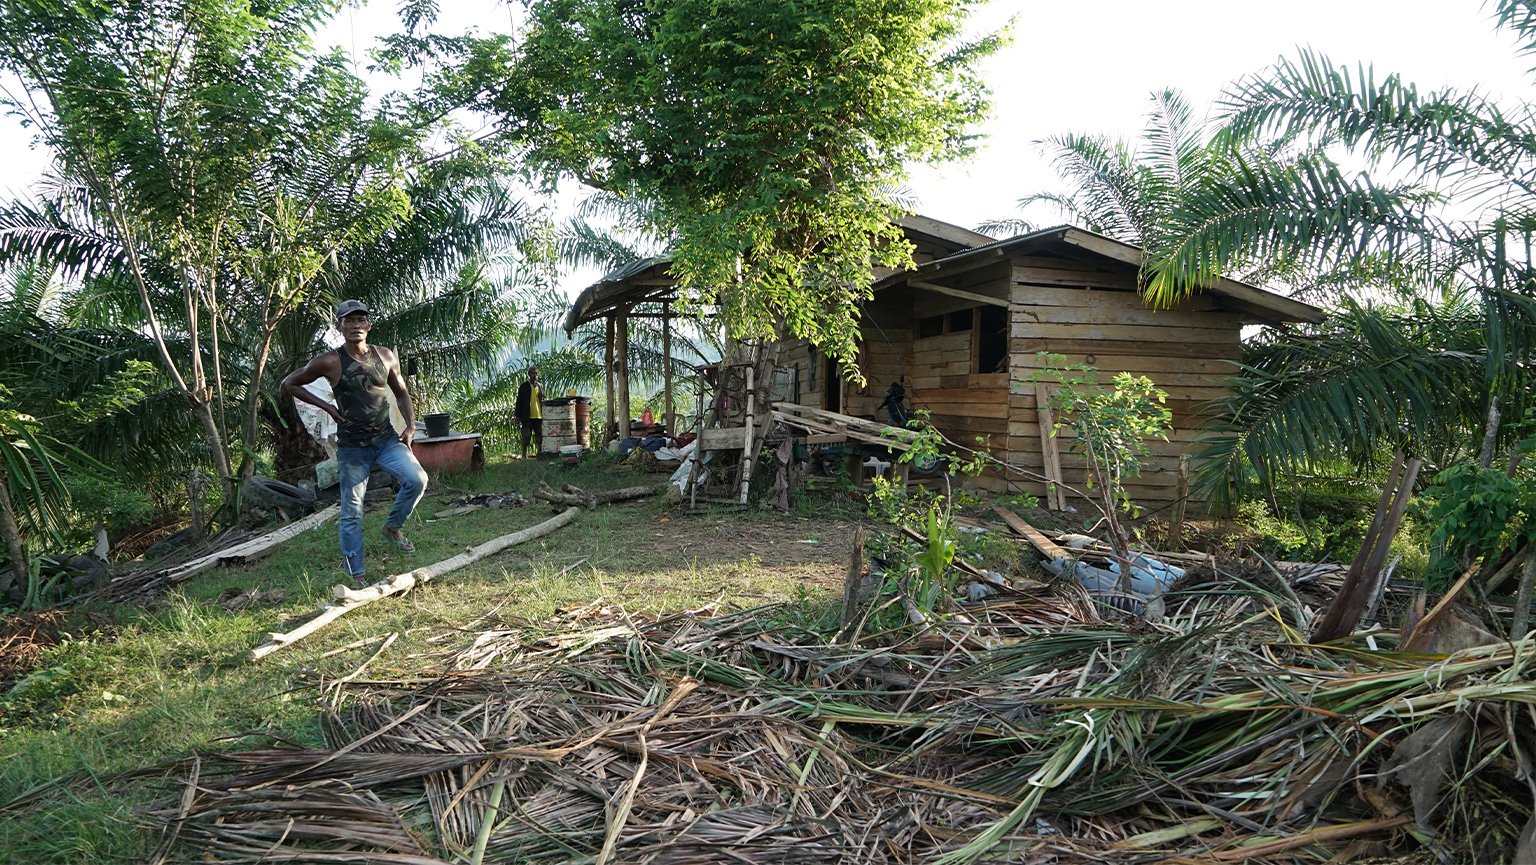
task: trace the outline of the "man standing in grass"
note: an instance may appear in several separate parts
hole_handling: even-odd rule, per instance
[[[530,367],[527,379],[519,387],[514,408],[514,413],[520,425],[520,454],[523,459],[528,458],[528,451],[531,438],[533,445],[533,453],[536,457],[542,449],[542,406],[543,394],[539,378],[539,371],[537,367]]]
[[[361,300],[345,300],[336,309],[336,325],[345,343],[333,352],[322,354],[286,377],[281,385],[287,395],[315,406],[331,415],[338,423],[338,462],[340,485],[339,537],[344,570],[357,583],[365,582],[362,519],[367,482],[375,467],[385,470],[401,484],[383,528],[384,540],[404,552],[415,552],[415,546],[400,531],[424,493],[428,477],[410,449],[415,430],[413,406],[395,354],[387,348],[367,344],[371,323],[369,310]],[[331,384],[337,405],[328,404],[304,386],[324,376]],[[393,393],[404,422],[404,429],[397,434],[390,419],[389,391]]]

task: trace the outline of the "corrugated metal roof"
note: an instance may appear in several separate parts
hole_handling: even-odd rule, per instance
[[[634,284],[630,281],[645,275],[648,271],[663,269],[670,264],[670,257],[658,256],[641,259],[611,272],[583,290],[575,299],[562,324],[568,335],[579,325],[598,317],[621,303],[632,303],[655,299],[651,295],[671,293],[669,285]]]

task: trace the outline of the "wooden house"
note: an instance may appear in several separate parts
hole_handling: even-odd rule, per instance
[[[915,269],[874,274],[874,297],[864,306],[858,364],[866,384],[853,387],[836,363],[802,342],[781,346],[773,398],[844,415],[884,420],[883,396],[893,382],[904,384],[910,407],[929,411],[934,426],[956,444],[982,448],[1023,472],[992,472],[978,481],[985,489],[1020,489],[1043,496],[1045,485],[1027,477],[1049,476],[1080,486],[1085,472],[1067,433],[1053,441],[1043,420],[1035,375],[1040,351],[1063,355],[1067,363],[1092,365],[1106,382],[1121,370],[1148,376],[1167,392],[1174,425],[1168,441],[1153,443],[1154,455],[1127,491],[1142,504],[1168,503],[1180,498],[1180,460],[1208,423],[1207,404],[1226,396],[1245,326],[1321,321],[1318,308],[1246,284],[1227,279],[1167,310],[1148,308],[1137,291],[1140,248],[1073,226],[1052,227],[1000,241],[934,220],[911,216],[900,223],[915,248]],[[624,307],[623,295],[657,297],[665,263],[633,269],[635,286],[609,280],[587,289],[588,309]],[[580,298],[567,323],[582,318]]]

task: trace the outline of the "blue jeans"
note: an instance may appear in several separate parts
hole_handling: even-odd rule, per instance
[[[382,469],[397,480],[400,486],[385,524],[387,529],[400,530],[424,494],[427,483],[427,475],[408,446],[401,442],[394,432],[382,436],[367,447],[339,447],[337,453],[340,487],[340,512],[339,525],[340,549],[348,576],[359,577],[365,573],[362,525],[364,498],[369,477],[375,467]]]

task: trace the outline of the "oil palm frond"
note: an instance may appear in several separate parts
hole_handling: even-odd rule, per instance
[[[1420,301],[1409,308],[1386,308],[1346,301],[1338,315],[1313,328],[1271,334],[1249,345],[1245,362],[1230,381],[1232,390],[1196,457],[1201,487],[1219,503],[1235,491],[1228,485],[1256,475],[1266,485],[1279,475],[1306,473],[1324,459],[1345,459],[1360,467],[1370,464],[1385,447],[1401,447],[1442,460],[1452,459],[1487,409],[1481,397],[1487,346],[1477,303],[1462,300],[1441,308]],[[1536,330],[1536,319],[1528,319],[1524,327]]]

